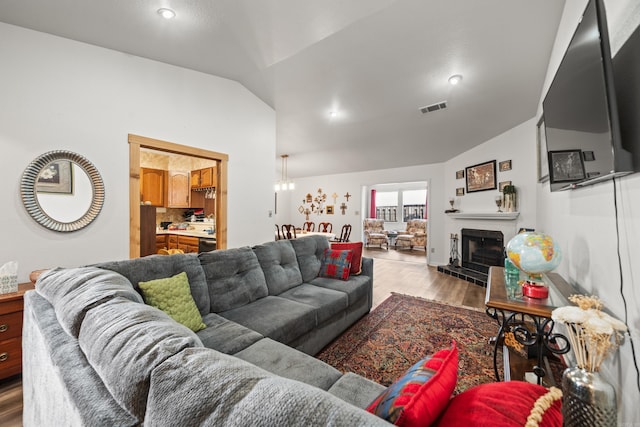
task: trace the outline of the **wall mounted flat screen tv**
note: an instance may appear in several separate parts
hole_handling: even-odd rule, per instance
[[[605,11],[603,0],[590,0],[580,21],[543,102],[543,109],[551,191],[559,191],[592,184],[634,172],[631,153],[623,148],[621,141],[612,65]]]

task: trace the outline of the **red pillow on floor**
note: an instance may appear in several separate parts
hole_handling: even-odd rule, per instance
[[[362,270],[362,262],[363,242],[335,242],[331,243],[331,249],[344,250],[353,250],[353,257],[351,263],[351,269],[350,273],[353,275],[357,275],[361,274]]]
[[[457,383],[458,353],[456,342],[453,340],[451,349],[439,351],[432,356],[421,360],[412,367],[383,392],[366,410],[398,426],[429,426],[440,414],[447,405]]]
[[[534,407],[536,407],[536,413],[533,417],[540,427],[562,426],[563,420],[561,410],[561,393],[559,389],[548,389],[542,386],[521,381],[510,381],[506,382],[490,383],[473,387],[455,396],[434,425],[440,427],[463,426],[486,427],[501,426],[525,426],[526,422]]]

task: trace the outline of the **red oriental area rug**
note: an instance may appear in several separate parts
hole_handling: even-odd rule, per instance
[[[433,354],[440,349],[449,348],[452,340],[457,342],[459,353],[458,380],[454,395],[476,385],[495,381],[493,369],[493,346],[489,344],[489,339],[497,333],[498,327],[497,323],[482,311],[457,307],[405,295],[393,294],[370,313],[357,322],[342,335],[322,350],[316,357],[343,372],[353,372],[386,386],[390,384],[423,357]],[[499,371],[502,375],[502,354],[498,354]]]

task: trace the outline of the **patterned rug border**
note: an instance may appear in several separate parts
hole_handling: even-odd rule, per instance
[[[444,301],[434,300],[418,296],[406,294],[395,292],[391,292],[391,296],[395,295],[404,297],[413,298],[428,302],[447,306],[452,307],[458,309],[464,309],[468,310],[487,314],[486,313],[485,309],[482,309],[474,307],[464,306],[452,304]],[[384,303],[389,297],[383,301]],[[376,309],[374,308],[373,312]]]

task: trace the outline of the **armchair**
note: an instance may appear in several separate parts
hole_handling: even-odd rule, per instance
[[[381,249],[383,244],[386,245],[387,251],[389,246],[389,241],[386,230],[384,230],[384,220],[382,219],[366,218],[363,224],[365,240],[365,247],[368,247],[370,245],[379,245]]]
[[[407,222],[406,230],[399,233],[395,241],[396,247],[409,247],[411,250],[414,247],[422,247],[426,250],[427,235],[426,231],[427,219],[412,219]]]

